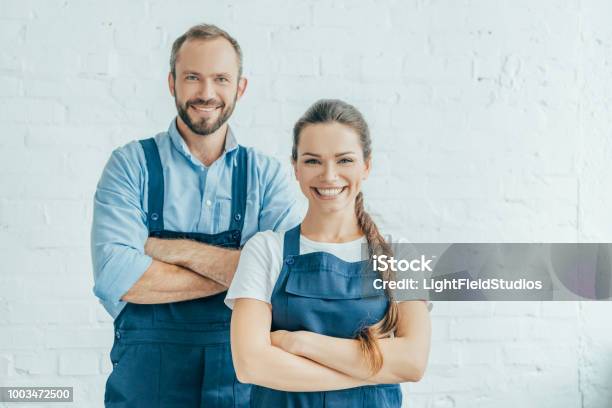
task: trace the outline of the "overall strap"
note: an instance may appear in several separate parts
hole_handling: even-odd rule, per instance
[[[284,236],[283,255],[283,261],[292,256],[298,256],[300,249],[300,225],[297,226],[285,232]]]
[[[148,177],[148,206],[147,217],[149,232],[164,230],[163,212],[164,200],[164,182],[163,171],[157,145],[154,138],[144,139],[139,141],[144,151],[146,162]]]
[[[247,186],[247,152],[245,147],[239,145],[236,154],[236,159],[232,173],[232,196],[230,230],[241,232],[243,227],[246,208]]]

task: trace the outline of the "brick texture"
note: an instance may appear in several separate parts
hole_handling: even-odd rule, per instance
[[[101,407],[113,336],[112,323],[94,297],[88,244],[93,191],[112,148],[166,129],[175,112],[166,84],[170,43],[188,27],[205,19],[226,29],[242,43],[249,87],[232,120],[240,140],[280,159],[288,167],[292,124],[315,99],[326,97],[343,98],[360,107],[371,125],[374,144],[374,170],[366,186],[366,203],[384,231],[418,242],[612,242],[612,191],[607,181],[612,173],[612,74],[612,3],[608,0],[467,0],[445,1],[419,0],[301,1],[186,1],[179,4],[157,0],[86,2],[71,0],[3,0],[0,9],[0,227],[0,385],[74,385],[75,407]],[[417,408],[609,407],[612,402],[612,303],[445,304],[439,301],[433,311],[433,339],[430,366],[422,382],[404,385],[406,406]]]

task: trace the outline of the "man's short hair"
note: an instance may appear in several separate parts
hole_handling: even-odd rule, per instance
[[[175,40],[172,47],[170,59],[170,70],[174,78],[176,78],[176,73],[175,68],[179,50],[185,41],[197,39],[202,40],[210,40],[218,38],[224,38],[230,42],[237,55],[239,70],[239,77],[242,77],[242,72],[243,58],[241,49],[237,41],[225,31],[214,25],[210,24],[199,24],[190,28],[182,35]]]

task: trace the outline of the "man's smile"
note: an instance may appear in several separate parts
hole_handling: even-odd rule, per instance
[[[216,110],[221,108],[221,105],[215,106],[204,105],[200,105],[190,104],[190,107],[199,112],[212,112]]]

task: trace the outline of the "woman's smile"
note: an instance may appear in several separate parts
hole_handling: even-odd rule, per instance
[[[336,187],[311,187],[317,197],[324,200],[332,200],[336,198],[347,190],[348,186],[344,186]]]

